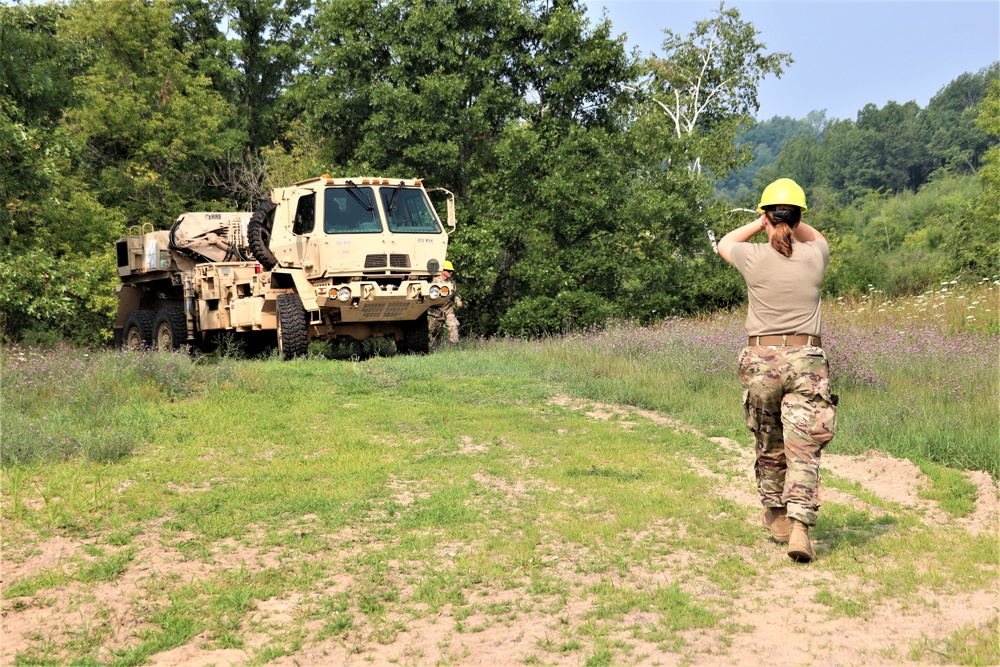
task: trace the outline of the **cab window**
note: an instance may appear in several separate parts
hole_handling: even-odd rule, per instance
[[[360,233],[377,233],[382,231],[382,226],[378,216],[374,191],[371,187],[333,187],[326,189],[324,203],[324,231],[329,234]]]
[[[440,233],[442,230],[431,208],[430,203],[422,189],[408,188],[381,187],[380,192],[384,209],[387,217],[389,230],[395,233]]]
[[[296,208],[295,218],[293,224],[293,233],[299,235],[311,233],[314,229],[315,225],[315,194],[309,194],[299,198]]]

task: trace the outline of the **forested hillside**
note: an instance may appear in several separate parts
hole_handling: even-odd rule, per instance
[[[878,288],[909,293],[961,274],[979,279],[1000,273],[1000,86],[997,64],[946,83],[924,110],[912,102],[864,107],[855,120],[827,120],[821,111],[803,120],[777,118],[755,125],[757,85],[767,76],[780,75],[795,54],[770,53],[735,8],[714,11],[685,35],[667,33],[659,56],[639,60],[608,22],[590,23],[577,5],[526,0],[476,0],[463,4],[388,0],[373,7],[356,0],[150,0],[77,0],[0,7],[0,335],[4,341],[106,343],[115,307],[113,241],[143,222],[164,230],[180,213],[193,210],[252,210],[273,188],[322,173],[419,178],[457,194],[459,222],[448,256],[458,267],[469,335],[561,332],[619,317],[643,322],[740,303],[742,282],[712,251],[709,240],[746,221],[731,208],[752,207],[762,184],[778,175],[797,178],[809,195],[809,220],[832,239],[834,258],[826,289],[834,293]]]

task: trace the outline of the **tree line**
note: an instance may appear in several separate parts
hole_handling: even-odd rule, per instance
[[[710,240],[740,223],[728,211],[761,184],[744,184],[744,193],[717,190],[718,183],[754,159],[747,135],[768,125],[755,123],[757,84],[791,64],[790,54],[768,52],[752,25],[724,4],[685,35],[666,32],[661,55],[645,58],[630,52],[607,20],[591,23],[573,0],[381,0],[75,0],[0,7],[0,325],[5,341],[64,338],[91,345],[108,340],[115,306],[113,242],[134,225],[149,223],[162,230],[186,210],[253,210],[274,188],[323,173],[415,177],[457,193],[460,225],[448,250],[459,271],[469,334],[529,335],[564,331],[624,317],[642,322],[732,305],[743,300],[741,283],[713,252]],[[784,140],[772,165],[755,169],[758,180],[777,173],[799,179],[815,203],[816,218],[847,252],[864,250],[869,239],[849,213],[858,201],[877,201],[951,179],[965,179],[963,211],[947,210],[958,219],[996,200],[996,123],[996,67],[951,83],[924,111],[912,104],[863,109],[856,121],[837,121]],[[927,233],[923,246],[948,255],[933,270],[945,272],[964,251]],[[864,277],[844,272],[833,287],[850,290]],[[985,237],[989,260],[996,266],[996,240]],[[900,229],[899,249],[913,230]],[[932,146],[928,157],[913,147]]]
[[[835,293],[862,289],[869,285],[897,295],[919,291],[941,279],[962,276],[995,280],[1000,270],[1000,183],[997,179],[998,91],[1000,64],[994,63],[975,73],[964,73],[940,89],[923,110],[914,102],[864,106],[855,120],[827,119],[823,111],[812,112],[806,119],[774,118],[747,129],[736,141],[753,145],[754,160],[747,168],[721,182],[719,192],[726,199],[748,205],[763,185],[780,176],[792,177],[807,190],[813,209],[810,220],[828,230],[836,259],[824,288]]]

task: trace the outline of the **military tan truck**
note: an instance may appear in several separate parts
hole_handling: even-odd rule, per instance
[[[118,346],[175,349],[185,344],[208,351],[226,332],[256,348],[276,345],[281,357],[287,360],[306,353],[311,340],[393,338],[399,351],[418,353],[428,352],[427,309],[448,299],[448,286],[434,281],[446,254],[449,232],[455,229],[454,196],[446,190],[447,229],[442,224],[420,179],[335,178],[325,175],[272,191],[272,197],[252,213],[195,212],[182,214],[168,230],[156,231],[148,224],[133,227],[116,245],[118,273],[122,283],[117,289],[119,304],[114,336]]]

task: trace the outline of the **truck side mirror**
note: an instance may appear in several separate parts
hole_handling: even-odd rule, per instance
[[[442,188],[435,188],[426,192],[441,192],[445,193],[447,197],[446,202],[446,214],[447,218],[446,223],[450,231],[454,231],[456,227],[455,200],[454,194],[449,190]]]
[[[447,213],[447,224],[450,229],[453,230],[456,228],[456,222],[455,205],[454,196],[448,198],[446,203]]]

